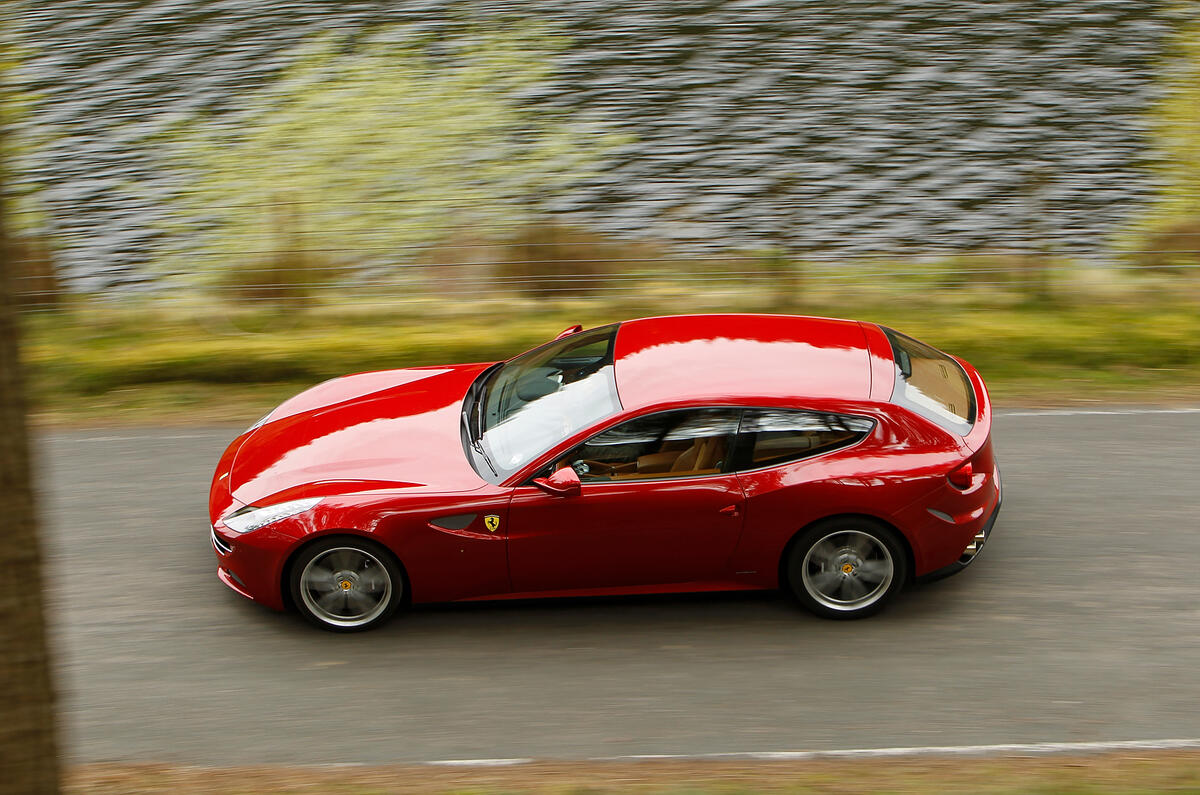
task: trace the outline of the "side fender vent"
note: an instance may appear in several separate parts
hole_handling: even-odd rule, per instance
[[[476,519],[476,514],[472,513],[467,513],[439,517],[430,520],[429,524],[435,527],[448,530],[462,530],[468,527]]]

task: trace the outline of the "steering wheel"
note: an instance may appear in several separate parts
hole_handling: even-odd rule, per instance
[[[588,468],[584,471],[588,474],[598,474],[603,475],[612,474],[617,470],[614,465],[598,461],[586,459],[581,459],[571,463],[572,468],[576,468],[578,472],[578,467],[582,465]]]

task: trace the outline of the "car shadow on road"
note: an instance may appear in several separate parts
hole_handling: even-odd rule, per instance
[[[373,631],[352,636],[360,638],[433,641],[468,634],[478,641],[510,639],[515,632],[530,640],[550,639],[566,632],[618,636],[649,635],[656,632],[720,634],[745,632],[748,628],[790,634],[801,627],[807,633],[835,636],[852,629],[857,635],[889,635],[903,626],[907,632],[926,624],[940,624],[978,610],[970,598],[970,584],[952,579],[908,588],[880,615],[858,621],[832,621],[810,614],[789,595],[778,591],[751,591],[649,595],[569,597],[420,604],[402,611],[388,624]],[[324,636],[294,612],[283,616],[234,597],[230,606],[257,631],[287,635],[314,633]]]
[[[649,607],[670,608],[700,605],[704,606],[739,605],[748,603],[790,605],[790,600],[782,593],[771,591],[726,591],[676,594],[646,594],[615,596],[570,596],[543,598],[486,600],[417,605],[410,609],[413,614],[464,613],[499,611],[542,611],[549,612],[588,609]]]
[[[785,594],[768,591],[656,595],[566,597],[445,603],[416,605],[401,614],[379,631],[410,636],[419,635],[429,638],[445,633],[470,632],[481,638],[493,633],[506,633],[518,630],[534,636],[566,630],[625,635],[668,629],[742,627],[752,624],[818,620]]]

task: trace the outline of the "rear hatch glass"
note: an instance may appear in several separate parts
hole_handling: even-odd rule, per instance
[[[891,400],[959,435],[967,435],[974,424],[976,411],[974,391],[967,375],[961,366],[949,356],[925,344],[890,329],[884,328],[891,345],[897,369],[896,384]]]

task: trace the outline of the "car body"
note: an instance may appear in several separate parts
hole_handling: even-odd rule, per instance
[[[233,590],[272,609],[296,608],[320,627],[347,632],[376,625],[403,604],[483,599],[788,588],[817,614],[847,619],[874,613],[908,582],[951,574],[972,561],[994,523],[1002,495],[990,438],[991,404],[983,380],[971,365],[888,329],[866,322],[781,315],[693,315],[637,319],[585,331],[577,327],[510,361],[365,372],[327,381],[285,402],[233,441],[218,463],[210,494],[211,535],[221,580]]]

